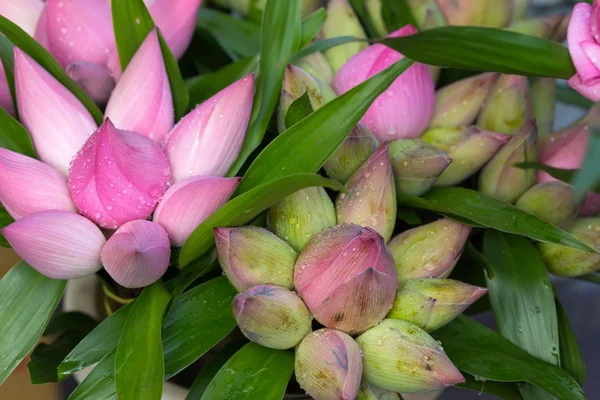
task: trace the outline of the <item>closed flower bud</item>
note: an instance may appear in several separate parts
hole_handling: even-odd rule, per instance
[[[446,279],[413,279],[400,285],[392,308],[386,318],[401,319],[412,323],[429,332],[434,331],[450,322],[459,315],[482,296],[487,293],[487,289],[474,286],[454,280]]]
[[[385,22],[383,18],[382,11],[382,0],[365,0],[364,3],[369,19],[378,36],[385,37],[389,32]]]
[[[332,155],[323,167],[326,173],[330,178],[335,179],[343,183],[347,181],[357,169],[365,163],[376,147],[376,141],[370,130],[366,127],[358,124],[351,132],[347,138]]]
[[[592,273],[600,269],[600,255],[596,253],[591,253],[572,248],[550,243],[539,243],[539,249],[549,271],[554,274],[561,276],[572,277],[580,276]],[[578,218],[570,227],[567,231],[573,236],[589,246],[597,252],[600,252],[600,218],[596,217]]]
[[[352,176],[345,186],[350,194],[340,193],[336,201],[337,221],[341,223],[350,223],[371,228],[381,235],[386,242],[391,238],[396,220],[397,205],[394,181],[386,144],[384,142],[371,156]]]
[[[295,63],[300,68],[326,84],[327,85],[331,86],[333,83],[334,74],[330,64],[329,63],[323,53],[317,51],[310,54],[301,59]]]
[[[572,186],[566,183],[559,181],[550,181],[537,184],[525,192],[516,203],[517,207],[546,221],[557,226],[564,226],[569,224],[577,215],[578,209],[575,197],[575,192]]]
[[[333,204],[326,191],[321,187],[312,187],[295,192],[288,196],[270,208],[267,217],[267,228],[290,244],[297,251],[302,250],[307,242],[316,234],[327,228],[336,224],[335,210]]]
[[[460,183],[480,170],[501,147],[510,140],[511,136],[482,130],[476,127],[460,127],[452,128],[448,127],[446,128],[432,128],[426,131],[422,137],[423,141],[428,144],[446,152],[448,156],[452,161],[449,166],[445,169],[434,183],[435,186],[451,186]]]
[[[366,381],[382,388],[396,392],[427,392],[441,389],[464,382],[464,378],[448,358],[439,344],[428,334],[420,328],[406,321],[391,319],[386,319],[378,325],[370,329],[361,335],[356,340],[363,354],[363,376]]]
[[[531,85],[531,93],[533,108],[533,114],[536,121],[539,137],[549,134],[552,130],[554,121],[556,93],[556,79],[552,78],[539,78]]]
[[[563,18],[563,15],[552,15],[552,16],[520,20],[515,22],[506,28],[506,30],[540,38],[549,39],[561,22]]]
[[[212,2],[221,7],[227,8],[245,15],[249,14],[252,16],[260,17],[264,11],[266,6],[267,0],[212,0]],[[321,4],[321,0],[300,0],[301,8],[301,12],[302,16],[306,16],[316,10]]]
[[[519,132],[515,133],[509,142],[501,148],[483,169],[479,177],[479,190],[483,193],[489,196],[505,202],[512,203],[516,202],[525,191],[535,184],[536,177],[534,169],[524,169],[513,166],[516,164],[526,162],[535,162],[537,159],[537,133],[535,122],[530,121],[519,130]]]
[[[295,365],[295,375],[299,384],[311,397],[321,400],[348,400],[356,398],[360,386],[363,369],[360,349],[354,340],[348,335],[342,332],[328,329],[322,329],[311,333],[304,338],[296,350]]]
[[[408,0],[409,6],[417,24],[422,30],[430,29],[447,25],[447,21],[436,0]]]
[[[470,0],[438,0],[439,5],[447,20],[449,25],[466,26],[464,25],[481,26],[500,28],[505,26],[511,21],[513,1],[483,0],[474,1]]]
[[[363,380],[361,383],[360,389],[356,398],[356,400],[401,400],[398,394],[390,391],[385,390],[375,386],[368,383]]]
[[[415,196],[419,196],[428,191],[434,183],[452,161],[447,153],[428,144],[419,139],[400,139],[388,143],[389,154],[393,173],[395,180],[395,186],[397,193],[401,193]]]
[[[469,226],[445,218],[434,222],[420,226],[404,232],[394,237],[388,244],[388,248],[394,258],[399,281],[402,282],[410,279],[429,278],[445,278],[451,273],[463,249],[471,229]]]
[[[343,224],[328,229],[314,236],[297,258],[294,273],[294,283],[297,291],[319,322],[329,328],[338,329],[351,334],[360,333],[382,320],[392,306],[397,287],[396,274],[392,257],[386,247],[382,237],[369,228],[364,228],[354,225]]]
[[[105,104],[115,86],[115,82],[113,77],[107,68],[92,63],[82,62],[70,64],[66,67],[66,71],[70,78],[74,80],[97,104]]]
[[[291,246],[274,234],[261,227],[248,226],[236,228],[215,228],[215,238],[219,262],[223,270],[234,287],[241,292],[258,285],[271,284],[289,289],[293,289],[293,270],[297,254]]]
[[[311,324],[312,318],[308,310],[302,301],[296,294],[285,288],[271,285],[259,285],[251,288],[245,292],[237,295],[233,301],[233,312],[238,325],[245,336],[252,341],[266,347],[276,349],[288,349],[294,347],[311,331]]]

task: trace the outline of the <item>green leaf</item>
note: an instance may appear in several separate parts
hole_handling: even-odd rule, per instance
[[[395,49],[407,57],[426,64],[461,69],[483,71],[489,71],[529,76],[542,76],[569,79],[576,72],[566,47],[552,41],[509,31],[483,27],[462,27],[450,26],[426,30],[410,36],[384,39],[382,43]]]
[[[343,186],[338,182],[313,174],[294,174],[270,181],[236,197],[226,203],[199,225],[192,233],[182,248],[179,259],[181,268],[203,255],[214,246],[214,227],[240,226],[245,224],[262,212],[290,194],[307,187],[322,186],[338,190],[343,190]]]
[[[14,110],[16,115],[18,115],[18,108],[16,99],[16,95],[14,83],[14,45],[4,36],[0,34],[0,57],[4,70],[4,74],[6,78],[10,92],[12,100]]]
[[[382,0],[381,13],[386,26],[389,32],[392,32],[406,25],[410,24],[416,27],[418,26],[415,20],[407,0]]]
[[[562,103],[582,108],[587,110],[595,104],[572,89],[566,86],[558,84],[556,87],[556,100]]]
[[[517,208],[510,204],[488,197],[472,190],[459,187],[448,187],[444,188],[435,188],[422,197],[417,197],[399,194],[397,199],[402,205],[435,211],[464,223],[476,226],[493,228],[502,232],[525,236],[542,242],[555,243],[589,252],[596,252],[591,248],[561,229]]]
[[[14,220],[8,213],[4,207],[0,203],[0,229],[5,227],[9,225],[10,223],[14,222]],[[9,249],[10,245],[7,240],[6,240],[2,234],[0,234],[0,245]]]
[[[197,29],[202,29],[209,33],[219,44],[234,61],[240,58],[250,57],[256,55],[260,50],[260,26],[252,22],[233,17],[228,14],[212,9],[203,6],[198,13],[197,22]]]
[[[285,131],[269,144],[256,158],[246,173],[239,186],[237,192],[242,193],[264,183],[288,174],[312,172],[318,171],[367,111],[372,102],[401,74],[411,65],[412,61],[405,58],[398,62],[320,108],[298,123]]]
[[[308,92],[306,92],[293,102],[290,106],[285,117],[285,124],[287,127],[291,127],[312,113],[313,111]]]
[[[0,16],[0,33],[4,34],[8,40],[32,58],[45,69],[78,98],[91,114],[95,121],[100,125],[103,121],[103,114],[91,98],[85,93],[81,87],[70,78],[56,59],[35,40],[15,24],[3,16]]]
[[[111,0],[113,26],[120,63],[122,71],[125,71],[129,63],[146,37],[151,32],[155,25],[153,20],[143,1],[144,0]]]
[[[56,335],[71,330],[83,332],[87,335],[89,333],[98,325],[97,321],[89,315],[79,312],[58,312],[53,315],[46,328],[44,335]]]
[[[503,382],[527,382],[535,385],[552,394],[561,400],[585,400],[584,393],[573,377],[564,370],[558,367],[535,358],[499,334],[467,317],[462,316],[432,334],[436,339],[441,341],[445,351],[452,361],[460,370],[482,379]]]
[[[322,7],[321,7],[306,17],[302,20],[301,31],[301,35],[300,48],[304,48],[306,46],[316,37],[325,21],[327,17],[327,11]]]
[[[297,61],[315,52],[321,52],[337,46],[352,42],[360,41],[363,40],[350,36],[339,36],[314,42],[295,54],[292,61]]]
[[[377,31],[373,25],[373,23],[367,11],[366,6],[366,1],[362,0],[349,0],[349,2],[367,32],[369,37],[378,37]]]
[[[561,365],[568,373],[572,375],[577,382],[581,385],[584,383],[586,375],[586,367],[583,358],[582,353],[572,328],[567,314],[559,299],[556,297],[556,305],[558,321]]]
[[[201,399],[203,400],[220,399],[253,400],[257,399],[266,400],[282,400],[294,367],[294,352],[266,348],[254,343],[248,343],[231,358],[219,371],[209,385]]]
[[[173,296],[175,298],[179,296],[195,281],[214,269],[218,268],[219,264],[217,260],[216,250],[214,249],[210,252],[196,260],[180,272],[180,275],[166,282],[165,287]]]
[[[135,302],[123,329],[116,351],[115,360],[115,381],[118,398],[127,400],[134,399],[160,400],[162,395],[164,371],[164,363],[161,338],[163,317],[171,297],[165,290],[161,279],[153,284],[145,288]]]
[[[115,354],[115,350],[111,350],[106,354],[90,373],[77,387],[69,397],[68,400],[114,400],[117,398],[114,377]]]
[[[60,300],[67,281],[50,279],[40,274],[22,260],[14,266],[0,281],[0,342],[0,383],[1,385],[35,345],[41,336]]]
[[[458,387],[474,391],[480,393],[486,393],[491,394],[506,400],[523,400],[523,399],[516,384],[490,381],[481,381],[468,374],[463,374],[466,380],[465,383],[457,385]]]
[[[36,158],[36,156],[31,139],[27,130],[15,119],[2,108],[0,108],[0,147],[29,156],[29,157]]]
[[[175,121],[177,121],[183,117],[187,112],[189,101],[189,96],[177,62],[161,32],[157,30],[161,50],[167,74],[172,95],[175,117]]]
[[[597,156],[600,154],[600,128],[593,125],[590,128],[590,133],[589,142],[586,155],[581,169],[577,170],[573,179],[573,185],[575,189],[577,199],[581,202],[583,202],[588,192],[589,191],[597,187],[600,182],[600,157]]]
[[[561,169],[552,167],[541,163],[535,162],[525,162],[521,163],[514,164],[514,166],[524,169],[531,169],[540,170],[545,172],[549,174],[555,178],[567,183],[571,183],[573,176],[577,170],[571,169]]]

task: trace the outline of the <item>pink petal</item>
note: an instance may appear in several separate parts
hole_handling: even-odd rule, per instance
[[[3,229],[1,231],[13,248],[25,261],[39,272],[53,279],[72,279],[89,275],[101,269],[100,252],[105,242],[105,238],[99,228],[83,216],[68,211],[48,210],[27,215]]]
[[[569,51],[573,62],[576,68],[578,74],[584,82],[600,75],[600,72],[589,59],[581,47],[581,43],[587,41],[594,41],[590,27],[592,7],[588,4],[584,3],[578,3],[573,9],[572,16],[569,24],[567,38]]]
[[[596,42],[590,41],[585,41],[580,43],[581,48],[584,53],[587,57],[594,65],[600,72],[600,46]],[[597,75],[593,78],[597,79],[599,76]]]
[[[44,7],[44,2],[41,0],[0,0],[0,14],[11,21],[16,24],[27,33],[31,36],[33,36],[41,14]]]
[[[173,247],[181,247],[196,227],[228,200],[239,184],[240,178],[227,178],[203,176],[195,176],[179,182],[170,187],[157,207],[152,220],[158,223],[168,232]]]
[[[156,144],[147,138],[134,132],[117,130],[108,118],[103,125],[90,137],[73,161],[69,177],[69,185],[72,199],[80,212],[102,227],[114,229],[131,220],[148,218],[168,186],[169,174],[168,162],[164,154]]]
[[[339,71],[335,75],[333,86],[336,92],[341,95],[361,83],[369,77],[369,73],[374,62],[387,48],[386,46],[375,44],[367,47],[349,59]]]
[[[14,108],[13,101],[8,83],[3,65],[0,62],[0,107],[1,107],[10,114],[14,116]]]
[[[586,199],[581,210],[579,214],[581,216],[594,216],[600,212],[600,195],[594,192],[589,191],[587,195]]]
[[[577,74],[570,78],[568,82],[569,86],[588,99],[595,102],[600,101],[600,77],[590,80],[584,83],[581,78],[578,74]]]
[[[40,159],[65,175],[68,174],[69,164],[77,152],[97,127],[90,113],[76,97],[30,57],[16,47],[14,51],[15,73],[15,85],[19,112],[21,120],[31,135],[35,149]]]
[[[198,106],[181,120],[170,133],[163,147],[168,157],[172,172],[172,181],[176,182],[188,177],[198,175],[205,175],[224,176],[238,156],[243,143],[252,109],[254,85],[254,75],[250,74],[224,89]]]
[[[49,50],[48,36],[47,17],[48,12],[47,11],[47,7],[45,7],[42,12],[39,19],[33,36],[36,41],[46,49]]]
[[[587,151],[589,136],[589,132],[588,125],[579,125],[549,135],[542,138],[539,143],[538,152],[538,158],[539,162],[556,168],[567,169],[576,169],[581,167]],[[541,175],[538,173],[538,182]],[[546,181],[549,179],[545,179],[541,181]]]
[[[85,62],[81,62],[68,65],[66,69],[67,74],[98,104],[106,104],[111,93],[115,86],[115,82],[111,74],[107,68],[96,64]]]
[[[101,253],[101,261],[109,275],[120,285],[129,288],[138,288],[148,286],[162,277],[168,268],[170,257],[170,245],[167,233],[161,226],[153,222],[144,220],[135,220],[122,225],[110,238],[103,247]]]
[[[592,10],[591,21],[591,32],[593,37],[597,43],[600,43],[600,4],[598,0],[594,0],[594,3],[592,7],[593,11]]]
[[[131,61],[117,84],[107,105],[105,114],[118,128],[138,132],[149,137],[157,143],[161,143],[172,128],[174,123],[174,115],[173,102],[170,87],[156,31],[154,29],[146,38]]]
[[[76,212],[75,207],[70,197],[66,178],[53,168],[35,159],[5,149],[0,147],[0,200],[12,217],[18,219],[32,213],[47,210],[60,210]]]
[[[174,55],[178,60],[184,54],[191,41],[195,29],[197,14],[203,0],[157,0],[148,8],[155,22],[161,32]]]

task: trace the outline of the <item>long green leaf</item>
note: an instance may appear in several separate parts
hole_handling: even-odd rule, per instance
[[[392,32],[406,25],[411,24],[416,27],[418,27],[410,7],[407,0],[382,0],[381,13],[388,31]]]
[[[15,119],[2,108],[0,108],[0,146],[7,149],[35,158],[36,156],[30,136],[26,129]]]
[[[327,17],[327,11],[322,7],[321,7],[303,19],[301,27],[301,35],[300,48],[303,48],[309,44],[316,36],[320,30],[325,21]]]
[[[567,314],[559,299],[556,297],[556,305],[558,320],[560,350],[561,364],[562,368],[572,375],[579,384],[583,385],[586,375],[586,367],[583,358],[582,353],[572,328]]]
[[[110,350],[93,369],[90,373],[79,385],[68,398],[68,400],[113,400],[117,399],[114,375],[115,355],[115,350]]]
[[[556,87],[556,100],[559,102],[570,105],[579,107],[587,110],[588,109],[593,106],[594,103],[581,95],[572,89],[566,86],[558,84]]]
[[[363,40],[350,36],[339,36],[314,42],[295,54],[292,61],[297,61],[301,59],[306,56],[315,52],[321,52],[337,46],[345,44]]]
[[[60,300],[64,291],[66,281],[50,279],[40,274],[26,263],[21,261],[12,268],[0,281],[0,343],[0,383],[1,385],[35,345],[41,336]]]
[[[583,165],[575,174],[573,178],[573,184],[575,188],[576,197],[581,203],[586,198],[587,192],[597,187],[600,182],[600,131],[599,127],[592,125],[590,132],[588,148]]]
[[[233,60],[237,60],[240,58],[250,57],[256,55],[260,50],[260,26],[252,22],[236,18],[228,14],[212,9],[203,6],[198,13],[197,22],[197,29],[202,29],[209,33]]]

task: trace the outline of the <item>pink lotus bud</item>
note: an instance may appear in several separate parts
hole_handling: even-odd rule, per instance
[[[346,185],[349,194],[340,193],[336,201],[337,223],[350,223],[371,228],[381,235],[386,242],[391,238],[396,219],[397,205],[394,178],[386,144],[384,142],[371,156],[350,178]]]
[[[152,30],[148,35],[132,59],[121,77],[112,94],[107,105],[105,114],[120,129],[138,132],[149,137],[158,144],[162,142],[174,125],[174,116],[173,101],[169,82],[164,63],[156,30]]]
[[[330,178],[335,179],[343,183],[347,181],[357,169],[365,163],[376,147],[376,140],[369,129],[359,124],[351,132],[347,138],[332,155],[323,167],[325,171]]]
[[[168,268],[171,253],[169,239],[165,230],[159,225],[153,222],[144,220],[137,220],[124,223],[108,240],[101,251],[101,261],[109,275],[119,284],[127,288],[139,288],[147,286],[161,278]]]
[[[49,210],[32,213],[22,218],[2,229],[1,232],[20,257],[39,272],[53,279],[71,279],[90,275],[101,269],[100,252],[106,240],[99,228],[83,216],[71,212],[60,210]]]
[[[342,330],[351,334],[360,333],[382,320],[391,307],[397,287],[397,279],[392,257],[386,247],[382,237],[370,228],[364,228],[354,225],[342,224],[325,230],[312,238],[298,257],[294,272],[294,283],[297,291],[319,322],[329,328]]]
[[[254,84],[254,75],[250,74],[224,89],[198,106],[178,123],[168,136],[163,148],[168,157],[172,172],[172,179],[175,183],[190,176],[203,175],[224,176],[237,157],[242,147],[252,108]]]
[[[75,207],[70,197],[66,178],[53,168],[35,159],[5,149],[0,147],[0,200],[8,212],[15,220],[32,213],[47,210],[60,210],[76,212]]]
[[[276,349],[288,349],[297,345],[311,330],[312,318],[309,311],[301,300],[296,294],[285,288],[271,285],[260,285],[251,288],[245,292],[237,295],[233,301],[233,313],[243,334],[252,341],[266,347]]]
[[[506,26],[511,20],[513,8],[513,1],[483,0],[471,1],[473,0],[438,0],[439,5],[447,20],[449,25],[457,25],[462,26],[466,25],[483,26],[498,28]]]
[[[548,222],[557,226],[567,226],[577,216],[578,210],[574,188],[570,185],[561,181],[550,181],[537,184],[526,191],[519,199],[516,203],[517,207]]]
[[[33,36],[36,41],[46,49],[48,50],[49,48],[47,28],[48,23],[47,20],[47,7],[44,7],[41,13]]]
[[[17,25],[32,37],[34,36],[35,30],[42,11],[45,5],[43,0],[0,0],[0,15],[1,15],[10,20]]]
[[[66,71],[70,78],[74,80],[97,104],[105,104],[115,86],[115,82],[111,74],[106,68],[93,63],[83,62],[67,65]]]
[[[360,350],[355,341],[348,335],[342,332],[328,329],[321,329],[307,335],[296,349],[295,368],[295,376],[300,386],[313,398],[323,400],[355,399],[359,390],[363,368]]]
[[[552,78],[539,78],[531,85],[531,93],[533,108],[533,113],[538,129],[538,136],[544,136],[548,134],[552,131],[554,122],[556,91],[556,79]]]
[[[41,160],[53,167],[63,174],[68,175],[69,165],[74,156],[97,127],[90,113],[76,97],[30,57],[16,47],[14,51],[16,96],[21,120],[31,135],[36,152]]]
[[[361,383],[360,389],[357,395],[356,400],[399,400],[404,399],[404,397],[400,398],[398,394],[390,391],[385,390],[375,386],[368,383],[363,380]]]
[[[422,30],[430,29],[447,25],[447,21],[436,0],[408,0],[409,6],[417,24]]]
[[[81,213],[102,227],[114,229],[129,221],[148,218],[167,188],[169,177],[169,170],[166,157],[155,143],[138,133],[116,129],[108,118],[102,125],[88,140],[74,159],[69,173],[69,186],[72,199]]]
[[[464,382],[464,378],[448,358],[439,344],[422,329],[408,322],[394,319],[385,319],[378,325],[368,330],[356,339],[363,355],[363,376],[366,381],[384,389],[396,392],[427,392],[445,388]]]
[[[1,107],[10,114],[14,116],[15,114],[12,96],[3,65],[0,62],[0,107]]]
[[[445,278],[450,274],[461,254],[471,230],[469,226],[445,218],[434,222],[420,226],[404,232],[394,237],[388,244],[388,248],[394,259],[399,281],[402,282],[410,279],[431,278]]]
[[[333,84],[334,73],[331,66],[325,57],[322,52],[314,52],[294,63],[303,70],[312,75],[321,81],[330,86]]]
[[[219,262],[224,272],[232,284],[238,291],[242,292],[254,286],[268,284],[284,287],[288,289],[293,289],[293,270],[297,255],[296,251],[287,243],[271,232],[261,227],[247,226],[236,228],[215,228],[215,238]]]
[[[169,188],[158,205],[153,217],[153,221],[159,223],[168,233],[173,247],[181,247],[196,227],[227,201],[233,193],[239,184],[240,178],[226,178],[206,176],[195,176],[177,183]]]
[[[419,136],[428,125],[433,115],[435,107],[435,94],[433,81],[427,66],[419,63],[415,63],[396,79],[385,92],[376,99],[360,122],[371,129],[375,136],[381,141],[388,141],[401,138],[414,138]],[[402,54],[390,48],[380,44],[373,44],[354,56],[340,69],[335,78],[334,87],[338,94],[344,93],[403,58]],[[396,37],[411,35],[418,31],[411,25],[407,25],[389,36]]]

